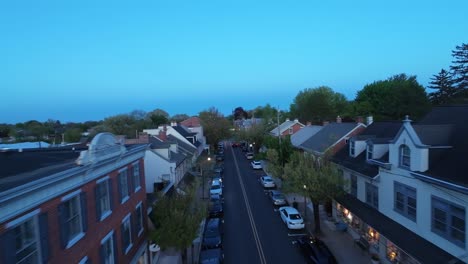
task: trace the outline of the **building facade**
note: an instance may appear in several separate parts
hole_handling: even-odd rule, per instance
[[[67,148],[16,152],[6,151],[0,153],[0,162],[5,173],[0,179],[0,242],[1,246],[0,263],[148,263],[148,258],[146,237],[147,229],[145,181],[144,174],[144,155],[147,145],[137,145],[127,148],[115,140],[114,135],[107,133],[101,133],[96,136],[87,149]]]

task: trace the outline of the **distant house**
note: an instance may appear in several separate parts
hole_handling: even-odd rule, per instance
[[[0,151],[0,248],[0,263],[117,263],[145,263],[148,259],[146,200],[143,161],[146,145],[137,145],[126,147],[118,142],[111,133],[100,133],[93,139],[88,148],[76,148],[68,147],[17,151],[11,150]]]
[[[284,137],[282,136],[292,135],[294,134],[302,128],[306,126],[305,125],[299,122],[298,119],[290,120],[289,117],[286,121],[281,124],[270,131],[270,135],[277,137],[280,136]]]
[[[242,119],[234,120],[234,126],[236,130],[248,130],[257,125],[263,124],[264,120],[263,118],[251,118],[249,119]]]
[[[204,132],[203,127],[200,120],[198,116],[193,116],[181,122],[180,123],[181,126],[185,127],[191,132],[197,133],[196,134],[196,138],[200,143],[198,147],[198,150],[199,154],[204,150],[207,148],[206,143],[206,137],[204,136]]]
[[[466,137],[468,133],[468,106],[455,106],[436,107],[418,123],[413,123],[407,116],[403,122],[393,123],[376,123],[371,125],[360,135],[350,138],[348,147],[340,150],[333,158],[334,162],[339,165],[349,183],[346,189],[348,194],[336,200],[333,216],[348,223],[348,232],[356,237],[363,236],[367,238],[371,246],[370,251],[380,254],[385,261],[393,263],[468,263],[467,231],[468,181],[466,172],[468,171],[468,141]]]

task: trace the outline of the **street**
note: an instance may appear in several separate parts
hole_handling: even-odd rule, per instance
[[[225,145],[224,175],[225,219],[224,230],[224,245],[225,263],[305,263],[305,260],[298,249],[291,243],[297,235],[304,234],[306,230],[293,231],[289,231],[281,220],[279,215],[269,198],[267,193],[260,184],[258,180],[259,176],[263,174],[262,170],[254,171],[250,166],[250,161],[246,159],[241,149]]]

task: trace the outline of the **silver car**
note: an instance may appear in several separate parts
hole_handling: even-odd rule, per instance
[[[287,204],[285,196],[279,191],[275,190],[271,190],[273,191],[270,191],[270,198],[272,201],[274,205],[279,205],[277,206],[285,205]]]

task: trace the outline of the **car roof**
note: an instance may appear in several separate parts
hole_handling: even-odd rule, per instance
[[[280,191],[276,190],[271,190],[271,195],[281,195],[284,194]]]
[[[220,179],[216,179],[216,178],[212,180],[212,185],[220,185],[221,184],[219,180]]]
[[[268,176],[262,176],[263,179],[272,179],[272,177],[267,175]]]

